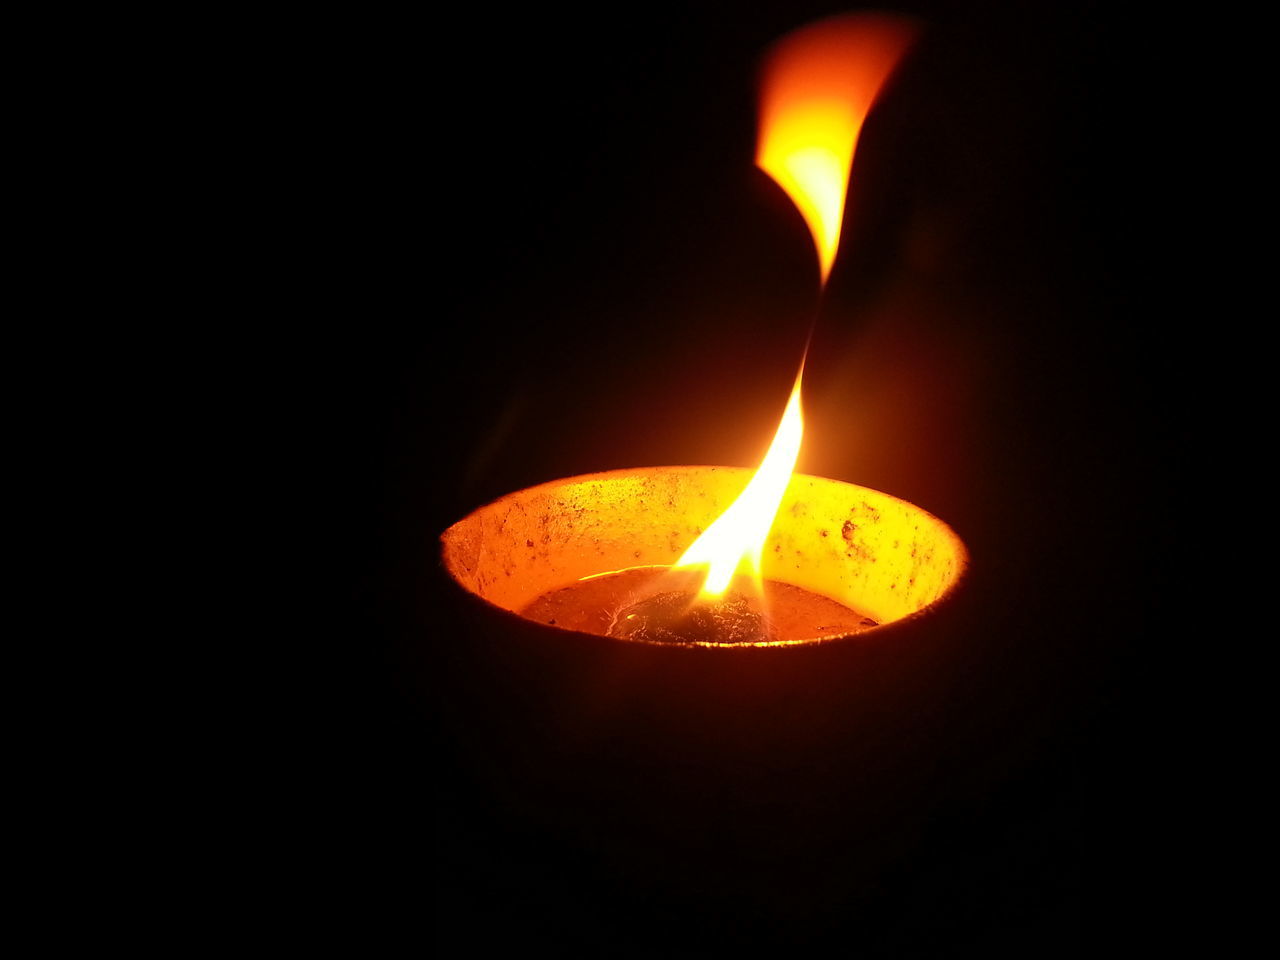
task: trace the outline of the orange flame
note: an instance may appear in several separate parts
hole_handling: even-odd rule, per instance
[[[912,21],[880,14],[850,14],[829,18],[796,30],[775,44],[766,61],[762,87],[757,164],[787,192],[808,223],[818,251],[822,282],[826,283],[836,254],[853,156],[862,125],[879,91],[917,33]]]
[[[723,595],[738,572],[747,573],[759,582],[763,547],[798,457],[803,433],[803,421],[800,402],[803,361],[774,439],[762,463],[743,492],[702,534],[677,561],[675,567],[706,565],[709,571],[698,596],[704,598],[715,598]]]
[[[878,92],[916,33],[910,21],[881,15],[860,14],[834,17],[798,30],[776,44],[767,62],[761,107],[758,165],[778,182],[801,210],[814,236],[824,285],[835,257],[854,150],[864,120]],[[745,490],[688,549],[675,564],[676,568],[706,566],[707,575],[698,597],[709,600],[723,595],[739,572],[751,575],[759,585],[763,547],[798,458],[804,430],[800,405],[803,360],[776,435],[762,463]]]

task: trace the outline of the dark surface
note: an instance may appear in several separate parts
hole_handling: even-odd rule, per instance
[[[584,27],[567,14],[457,15],[428,25],[419,58],[374,68],[370,96],[347,106],[354,159],[334,244],[335,367],[323,377],[334,400],[333,436],[355,442],[332,469],[357,521],[337,535],[355,570],[361,625],[338,639],[348,673],[330,707],[358,762],[361,801],[343,816],[379,855],[362,870],[391,889],[423,942],[644,952],[677,941],[696,951],[720,944],[840,946],[889,955],[956,944],[1070,954],[1099,935],[1138,937],[1156,842],[1149,775],[1158,716],[1145,665],[1159,632],[1172,544],[1157,522],[1168,479],[1161,464],[1164,310],[1149,285],[1156,205],[1143,185],[1150,152],[1144,123],[1147,24],[1097,5],[922,4],[930,28],[867,124],[854,169],[844,237],[806,371],[804,471],[888,490],[945,518],[969,544],[985,623],[956,667],[936,722],[953,744],[921,818],[902,828],[898,850],[857,893],[764,923],[707,894],[627,901],[626,889],[655,889],[646,864],[605,870],[577,845],[495,809],[467,773],[471,761],[438,718],[436,657],[466,637],[447,616],[433,575],[435,536],[474,506],[537,481],[646,463],[757,463],[787,396],[816,296],[816,268],[800,216],[753,165],[755,63],[770,40],[834,6],[765,4],[754,11],[644,11]]]

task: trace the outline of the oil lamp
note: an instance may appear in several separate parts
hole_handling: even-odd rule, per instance
[[[507,496],[451,527],[443,536],[444,565],[456,582],[473,595],[510,612],[561,630],[573,630],[636,642],[708,646],[786,646],[852,636],[928,609],[957,584],[967,560],[963,545],[945,524],[918,508],[881,493],[811,477],[792,477],[803,437],[802,363],[772,444],[755,475],[723,468],[635,470],[561,481]],[[836,255],[849,173],[861,126],[879,90],[911,41],[914,29],[902,19],[863,15],[829,19],[785,37],[768,58],[762,91],[757,162],[793,199],[812,232],[824,287]]]
[[[451,737],[503,821],[532,826],[521,834],[580,852],[608,882],[626,877],[625,897],[720,899],[777,911],[862,881],[900,842],[894,830],[929,781],[932,713],[942,701],[968,608],[957,599],[969,556],[960,538],[939,518],[886,492],[794,472],[803,437],[802,362],[774,439],[758,470],[723,466],[645,467],[566,478],[511,493],[458,521],[442,534],[442,567],[462,625],[434,663]],[[765,66],[757,163],[791,195],[813,235],[824,286],[834,261],[854,149],[866,112],[915,33],[902,19],[863,15],[827,20],[783,38]]]

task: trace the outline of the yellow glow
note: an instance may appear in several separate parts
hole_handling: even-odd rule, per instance
[[[757,164],[787,192],[806,220],[815,241],[823,284],[828,278],[836,254],[853,156],[865,117],[888,76],[914,38],[916,30],[910,21],[878,14],[855,14],[833,17],[797,30],[777,43],[766,60],[762,87]]]
[[[705,531],[676,562],[675,567],[707,566],[708,574],[699,595],[703,598],[715,598],[723,595],[738,572],[747,573],[759,582],[763,547],[795,466],[803,435],[803,421],[800,402],[803,362],[775,436],[760,467],[739,497]]]
[[[512,493],[460,520],[442,535],[443,563],[458,586],[495,607],[517,614],[544,594],[600,573],[642,566],[666,567],[739,496],[752,475],[750,468],[684,466],[639,468],[567,478]],[[955,590],[968,566],[968,552],[953,530],[924,510],[882,492],[827,479],[793,473],[762,554],[762,578],[791,584],[842,603],[885,625],[919,614]]]

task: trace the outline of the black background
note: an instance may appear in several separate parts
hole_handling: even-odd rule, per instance
[[[437,535],[450,523],[500,494],[560,476],[643,464],[758,463],[783,405],[818,298],[817,268],[803,221],[753,164],[756,72],[763,50],[787,30],[844,7],[802,3],[614,8],[605,13],[456,11],[427,23],[383,63],[376,39],[332,91],[343,129],[334,139],[333,189],[316,228],[334,255],[313,279],[326,314],[339,315],[318,380],[335,447],[326,479],[335,479],[360,620],[335,632],[347,674],[328,712],[360,775],[362,801],[340,819],[424,942],[645,950],[680,938],[673,925],[592,909],[590,881],[489,823],[450,782],[451,767],[420,672],[431,669]],[[1161,618],[1170,545],[1160,532],[1164,316],[1149,283],[1159,224],[1150,192],[1149,21],[1099,4],[906,4],[925,30],[866,124],[854,168],[841,248],[821,310],[806,379],[807,432],[799,469],[888,491],[942,516],[965,540],[991,588],[992,626],[954,718],[982,748],[978,768],[938,799],[933,825],[873,893],[806,931],[770,930],[773,945],[846,945],[890,954],[957,944],[1071,952],[1099,934],[1141,936],[1141,906],[1152,872],[1151,703],[1143,659]]]

